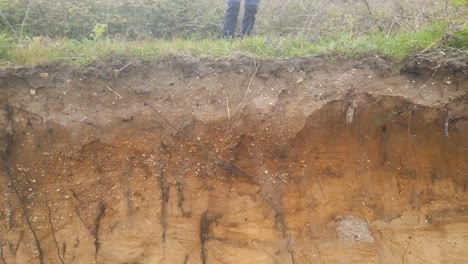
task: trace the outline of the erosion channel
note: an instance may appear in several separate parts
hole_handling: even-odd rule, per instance
[[[96,68],[79,71],[49,67],[29,69],[5,68],[0,77],[0,119],[2,166],[0,177],[0,263],[247,263],[468,263],[468,85],[466,69],[426,73],[411,69],[395,70],[395,64],[375,57],[358,61],[312,58],[275,61],[256,61],[249,59],[196,62],[167,61],[157,65],[130,65],[123,69]]]

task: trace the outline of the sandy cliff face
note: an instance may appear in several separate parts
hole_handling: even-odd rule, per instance
[[[40,69],[17,72],[8,69],[1,82],[0,100],[3,105],[0,119],[2,152],[0,232],[1,263],[466,263],[468,242],[468,126],[466,75],[412,76],[396,73],[379,64],[346,61],[330,63],[320,59],[274,62],[248,62],[244,61],[166,64],[162,66],[132,66],[115,76],[100,76],[98,71],[80,74],[54,70]]]

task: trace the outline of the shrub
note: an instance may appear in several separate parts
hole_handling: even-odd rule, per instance
[[[108,25],[104,37],[134,39],[161,38],[205,38],[220,35],[226,2],[218,0],[201,0],[197,1],[177,0],[66,0],[59,1],[33,0],[28,10],[29,1],[21,0],[0,0],[0,9],[2,13],[0,24],[4,31],[22,32],[29,36],[65,37],[75,39],[90,38],[90,34],[97,24]],[[467,0],[452,0],[448,1],[430,0],[421,1],[383,0],[331,0],[327,1],[315,0],[270,0],[260,2],[258,18],[254,33],[262,35],[268,34],[285,35],[303,34],[313,38],[328,37],[338,33],[361,35],[369,34],[378,31],[388,34],[403,32],[415,32],[434,23],[458,17],[456,24],[467,22]]]
[[[15,46],[14,43],[14,39],[8,35],[6,34],[0,34],[0,61],[4,61],[9,59],[10,52],[12,51]]]

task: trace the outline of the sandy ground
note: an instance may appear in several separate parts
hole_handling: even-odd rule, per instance
[[[120,72],[98,69],[80,72],[54,68],[4,69],[0,82],[0,122],[2,161],[0,211],[0,263],[332,263],[468,263],[468,80],[459,63],[450,71],[427,73],[419,61],[407,61],[403,67],[378,58],[355,61],[312,58],[269,62],[246,59],[192,63],[184,62],[165,62],[158,65],[131,65]]]

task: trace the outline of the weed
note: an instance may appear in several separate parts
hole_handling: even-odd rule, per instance
[[[102,42],[103,40],[104,33],[107,31],[107,25],[105,24],[97,23],[94,28],[90,34],[90,37],[96,42]]]
[[[466,23],[457,30],[453,32],[453,36],[454,38],[451,42],[447,43],[450,46],[458,48],[464,48],[468,47],[468,23]]]

